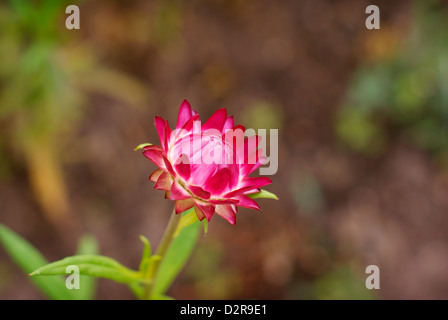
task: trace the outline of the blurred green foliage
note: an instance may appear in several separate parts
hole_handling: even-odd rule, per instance
[[[242,123],[245,123],[247,128],[251,128],[256,130],[261,129],[280,129],[282,126],[283,116],[281,107],[275,104],[265,101],[260,100],[253,103],[243,110],[242,115]]]
[[[77,114],[81,96],[76,90],[71,82],[60,48],[64,41],[62,30],[67,1],[51,0],[36,2],[20,0],[10,1],[10,7],[0,6],[0,118],[10,117],[13,122],[14,139],[16,143],[22,144],[29,139],[50,139],[57,130],[69,127],[66,122]]]
[[[332,268],[328,270],[313,281],[307,281],[302,279],[298,282],[293,284],[290,289],[289,295],[292,299],[307,300],[370,300],[379,299],[378,290],[370,290],[366,288],[365,283],[366,276],[354,271],[362,269],[358,266],[347,264],[335,264]]]
[[[63,220],[67,221],[69,209],[68,198],[57,152],[57,144],[61,142],[61,135],[73,129],[73,124],[78,116],[82,95],[73,84],[70,70],[64,58],[63,46],[65,42],[63,34],[66,1],[53,0],[39,1],[11,0],[8,5],[0,5],[0,120],[3,124],[1,145],[13,151],[24,160],[30,176],[30,182],[37,200],[50,220],[56,224]],[[1,162],[7,162],[9,157],[4,157]]]
[[[352,271],[350,267],[345,265],[335,267],[335,269],[325,274],[316,281],[313,288],[314,298],[320,300],[345,300],[349,299],[364,300],[376,299],[375,290],[368,290],[364,284],[365,279]]]
[[[65,19],[69,16],[64,12],[69,1],[53,0],[32,1],[20,0],[12,0],[8,3],[0,5],[0,121],[1,125],[0,154],[5,154],[0,163],[0,173],[8,170],[8,161],[14,162],[17,157],[21,159],[29,174],[29,181],[35,197],[47,219],[59,228],[73,220],[70,210],[69,198],[64,176],[62,155],[73,140],[83,114],[84,101],[88,98],[87,93],[94,92],[115,98],[129,106],[138,106],[146,104],[148,97],[148,88],[136,80],[121,73],[101,65],[97,60],[95,52],[88,43],[82,40],[79,31],[65,29]]]
[[[192,259],[186,269],[186,278],[191,280],[194,285],[195,292],[198,299],[228,299],[239,294],[243,288],[241,286],[241,279],[237,271],[227,268],[223,264],[223,259],[225,255],[224,246],[219,242],[209,238],[208,241],[202,243],[197,249]]]
[[[427,151],[435,154],[444,153],[448,145],[448,89],[446,85],[448,78],[448,29],[447,8],[435,1],[414,1],[412,13],[410,34],[403,40],[396,35],[397,49],[389,56],[363,65],[356,73],[347,94],[347,99],[337,118],[336,131],[340,139],[353,150],[366,154],[379,154],[387,145],[388,140],[402,138]],[[387,28],[379,35],[387,36]]]
[[[0,244],[21,269],[24,274],[28,274],[40,267],[49,263],[38,250],[24,238],[5,226],[0,224]],[[88,300],[94,297],[96,290],[96,278],[81,275],[80,280],[83,284],[81,290],[67,290],[64,278],[60,276],[50,277],[35,277],[29,278],[38,289],[48,298],[55,300],[70,300],[74,299],[81,300]],[[91,235],[84,235],[80,240],[77,250],[79,254],[95,254],[98,250],[98,245],[95,237]]]

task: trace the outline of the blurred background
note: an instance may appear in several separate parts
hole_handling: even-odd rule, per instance
[[[143,248],[138,236],[143,233],[156,246],[167,223],[172,206],[147,178],[155,167],[133,148],[143,142],[159,143],[153,121],[156,114],[175,124],[179,105],[186,98],[205,120],[219,107],[226,107],[238,122],[252,128],[279,129],[279,170],[266,189],[277,194],[281,201],[259,200],[263,213],[240,208],[236,227],[216,216],[187,265],[168,293],[178,299],[448,299],[448,1],[385,1],[326,0],[304,1],[230,0],[160,1],[31,1],[13,0],[0,3],[0,222],[26,238],[51,261],[72,255],[82,234],[89,233],[97,238],[101,254],[111,256],[130,268],[137,268]],[[0,299],[43,299],[1,247],[0,252]],[[97,299],[133,299],[132,294],[122,285],[99,279]],[[81,14],[81,30],[65,29],[65,7],[77,3]],[[373,264],[381,269],[380,291],[365,289],[366,267]],[[381,30],[366,30],[366,7],[374,3],[380,8]]]

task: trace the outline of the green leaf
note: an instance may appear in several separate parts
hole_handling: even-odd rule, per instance
[[[142,257],[139,268],[139,271],[143,274],[144,274],[149,264],[151,259],[152,251],[149,240],[145,237],[142,235],[140,235],[140,239],[144,244],[144,249]]]
[[[66,274],[66,270],[67,266],[74,265],[78,267],[81,274],[109,279],[121,283],[130,283],[141,279],[141,274],[125,267],[112,258],[98,255],[77,255],[75,256],[67,257],[63,259],[44,266],[32,272],[29,276],[42,275],[55,275]]]
[[[139,282],[135,281],[128,284],[128,288],[132,291],[134,295],[137,299],[141,299],[144,293],[144,289],[141,282]]]
[[[139,145],[133,150],[136,151],[142,149],[147,146],[153,145],[150,143],[143,143]]]
[[[178,236],[181,230],[190,225],[199,221],[195,210],[194,207],[187,210],[182,213],[182,217],[176,230],[174,234],[174,238]],[[207,234],[208,228],[208,220],[204,219],[201,221],[203,225],[204,233]]]
[[[144,247],[143,258],[150,258],[152,254],[152,251],[151,246],[149,241],[145,236],[141,235],[140,236],[140,240],[144,243]]]
[[[97,278],[85,275],[80,275],[80,288],[75,290],[69,290],[76,300],[89,300],[93,299],[95,294],[97,283]],[[95,237],[89,234],[86,234],[80,239],[77,250],[77,254],[82,255],[90,254],[90,255],[98,253],[98,244]]]
[[[24,239],[5,226],[0,224],[0,242],[10,256],[19,266],[26,275],[40,266],[48,263],[46,259],[42,256],[40,252]],[[63,277],[53,277],[46,279],[38,277],[36,278],[30,278],[34,285],[41,290],[46,297],[56,300],[69,300],[73,298],[69,291],[66,288]]]
[[[194,208],[190,208],[182,213],[182,216],[180,221],[173,236],[173,238],[177,237],[182,229],[198,221],[200,221],[199,220],[195,211]]]
[[[278,200],[278,198],[275,194],[265,190],[261,189],[261,191],[256,193],[246,195],[253,199],[262,198],[273,199]]]
[[[155,269],[157,265],[161,260],[162,259],[160,255],[154,255],[149,258],[149,260],[148,265],[143,277],[145,279],[152,278],[154,273],[155,273]]]
[[[207,234],[208,230],[208,223],[207,219],[203,219],[202,221],[204,232],[204,234]]]
[[[144,254],[142,259],[140,272],[142,279],[146,279],[151,278],[154,273],[155,273],[155,269],[156,265],[160,262],[161,258],[159,255],[147,256],[144,249]],[[141,282],[134,281],[134,282],[129,283],[128,286],[135,296],[140,299],[143,297],[144,291],[143,287],[141,286]]]
[[[188,259],[192,253],[198,239],[200,223],[194,223],[182,229],[178,236],[174,239],[168,251],[162,261],[158,271],[155,277],[154,289],[153,294],[154,298],[159,297],[160,295],[165,293],[184,266]]]

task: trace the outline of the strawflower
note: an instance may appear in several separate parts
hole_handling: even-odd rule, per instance
[[[260,188],[272,183],[271,179],[264,177],[249,177],[266,159],[263,155],[263,150],[259,147],[261,137],[256,135],[245,137],[245,127],[241,125],[235,125],[233,116],[228,116],[225,108],[218,109],[206,122],[202,123],[199,114],[193,110],[188,102],[185,100],[181,103],[175,130],[170,129],[168,122],[157,115],[154,123],[160,139],[160,145],[147,145],[143,147],[143,155],[153,162],[158,168],[148,178],[155,183],[154,188],[166,191],[166,198],[175,201],[175,212],[180,213],[193,207],[200,221],[206,218],[209,222],[215,212],[235,226],[238,207],[244,207],[260,211],[260,205],[248,195],[260,192]]]

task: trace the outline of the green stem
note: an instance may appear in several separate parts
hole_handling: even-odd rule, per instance
[[[171,216],[166,229],[157,250],[156,256],[161,257],[153,261],[153,265],[150,267],[151,271],[147,277],[147,283],[144,292],[143,299],[149,300],[151,298],[154,285],[154,279],[160,266],[160,265],[174,238],[174,236],[182,216],[181,214],[176,214],[174,207]]]

